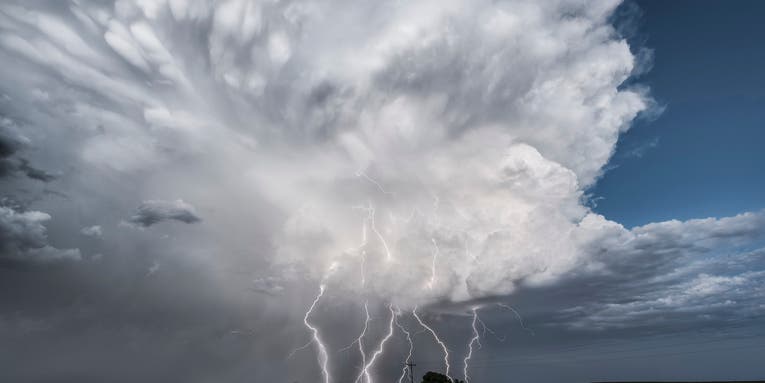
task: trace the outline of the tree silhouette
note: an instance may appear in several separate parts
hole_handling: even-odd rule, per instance
[[[465,383],[464,381],[457,379],[453,380],[443,374],[435,372],[429,371],[423,376],[422,383]]]

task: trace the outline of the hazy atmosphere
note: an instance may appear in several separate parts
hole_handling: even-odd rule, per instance
[[[398,1],[9,0],[0,2],[0,382],[227,382],[402,383],[411,379],[404,363],[413,363],[416,383],[429,370],[469,382],[580,382],[610,380],[765,379],[761,355],[765,349],[765,116],[765,29],[761,21],[765,5],[755,1]]]

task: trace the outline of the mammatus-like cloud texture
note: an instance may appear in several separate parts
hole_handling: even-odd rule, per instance
[[[566,289],[585,292],[555,306],[549,319],[573,328],[608,328],[635,324],[629,319],[646,317],[685,320],[718,306],[750,307],[747,317],[761,314],[763,305],[748,305],[762,290],[762,251],[751,248],[764,237],[763,212],[747,213],[728,218],[662,222],[629,229],[590,210],[584,193],[602,174],[620,136],[640,114],[654,107],[647,89],[624,82],[641,69],[630,47],[609,22],[618,1],[418,1],[414,2],[244,1],[166,1],[75,1],[54,3],[10,1],[0,4],[0,110],[5,126],[22,126],[29,143],[28,160],[43,169],[64,169],[55,186],[77,202],[51,202],[46,207],[66,211],[66,203],[76,204],[79,227],[122,220],[143,228],[168,220],[193,223],[204,217],[204,225],[159,226],[118,236],[112,230],[88,228],[76,237],[139,254],[147,247],[170,257],[179,254],[207,266],[224,290],[237,282],[231,275],[247,270],[245,290],[281,296],[295,290],[316,292],[321,285],[336,296],[391,302],[402,310],[454,302],[462,309],[476,302],[528,290]],[[44,241],[46,213],[1,208],[4,257],[75,258],[75,251],[54,249]],[[0,171],[47,180],[10,157],[18,152],[17,139],[0,135]],[[745,260],[753,269],[739,268],[721,256]],[[159,239],[150,236],[160,229],[172,232]],[[161,275],[173,265],[163,260]]]

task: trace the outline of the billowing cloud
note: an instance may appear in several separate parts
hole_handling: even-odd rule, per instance
[[[198,216],[193,206],[179,199],[174,201],[152,200],[145,201],[138,207],[137,211],[129,220],[130,223],[143,227],[148,227],[161,222],[166,221],[173,220],[189,224],[198,222],[201,220]]]
[[[338,7],[311,1],[279,4],[238,1],[182,6],[173,2],[118,2],[112,5],[85,2],[60,12],[8,4],[1,10],[5,23],[0,46],[10,65],[41,68],[9,81],[15,92],[11,112],[33,101],[49,103],[55,119],[77,131],[59,151],[96,175],[122,173],[136,181],[129,190],[108,190],[123,202],[142,194],[175,193],[217,212],[214,221],[237,223],[257,221],[271,234],[272,251],[259,253],[273,274],[291,273],[293,281],[310,278],[351,292],[360,289],[407,307],[447,300],[462,301],[513,293],[520,285],[545,286],[603,266],[591,242],[612,230],[626,241],[649,241],[644,233],[628,231],[596,214],[583,204],[584,190],[596,181],[614,150],[618,137],[636,116],[654,105],[643,88],[621,86],[636,69],[636,58],[608,21],[616,1],[585,5],[566,1],[541,4],[449,1],[383,6],[370,13],[368,4],[345,4],[345,24],[328,25],[325,21]],[[200,220],[194,208],[184,201],[146,200],[128,222],[144,228],[169,219],[191,224]],[[272,217],[243,210],[247,195],[272,212]],[[201,22],[209,33],[190,42],[184,30]],[[41,128],[51,117],[31,114],[29,126]],[[225,234],[217,222],[208,225],[208,240]],[[233,246],[247,246],[240,237]],[[93,97],[68,97],[73,92]]]
[[[559,300],[539,297],[549,307],[546,320],[561,326],[587,330],[603,330],[617,328],[673,327],[682,328],[691,323],[721,324],[727,321],[746,322],[765,314],[760,302],[765,286],[765,253],[760,245],[765,237],[765,213],[757,212],[718,219],[713,218],[655,223],[628,230],[606,221],[596,237],[588,238],[583,243],[588,254],[593,254],[589,266],[568,274],[563,280],[539,293],[544,295],[556,291]]]
[[[99,280],[101,273],[88,274],[107,297],[95,304],[108,314],[124,314],[108,293],[132,290],[136,280],[167,295],[142,294],[148,308],[124,320],[143,321],[154,306],[168,310],[167,323],[186,322],[188,314],[233,311],[231,322],[215,326],[254,327],[246,308],[254,294],[267,308],[261,322],[285,332],[262,330],[255,354],[267,360],[276,349],[287,352],[283,333],[297,334],[295,343],[305,343],[302,308],[324,286],[327,300],[394,303],[403,310],[464,312],[470,308],[496,299],[542,297],[526,307],[535,322],[579,330],[638,326],[645,319],[678,318],[678,323],[721,314],[721,307],[738,307],[738,320],[762,314],[762,212],[717,219],[660,222],[630,229],[591,211],[584,192],[600,178],[620,136],[640,114],[654,111],[648,89],[624,82],[647,66],[610,23],[617,1],[429,1],[407,2],[245,1],[127,1],[47,3],[12,1],[0,4],[0,111],[11,121],[24,121],[24,134],[0,141],[0,162],[14,155],[10,172],[45,179],[16,158],[22,135],[42,149],[24,152],[25,158],[40,168],[69,169],[53,184],[72,201],[41,197],[35,202],[65,223],[49,222],[51,236],[81,240],[103,259],[87,263],[120,282]],[[78,258],[78,251],[54,249],[45,238],[46,213],[3,208],[3,258]],[[126,222],[143,228],[171,220],[189,224],[200,222],[202,211],[205,225],[161,225],[150,230],[105,230],[99,242],[88,238],[103,231],[92,222]],[[316,321],[350,321],[354,315],[326,310]],[[298,369],[295,380],[314,381],[317,371]],[[274,380],[274,376],[256,375],[258,381]]]
[[[76,261],[82,259],[78,249],[59,249],[49,245],[46,233],[46,229],[43,223],[51,218],[48,214],[37,211],[17,211],[10,207],[0,206],[0,264],[10,265],[17,264],[42,264],[70,260]]]
[[[190,5],[120,1],[112,5],[85,2],[60,12],[8,4],[1,9],[4,22],[0,47],[10,66],[39,68],[7,81],[14,98],[6,103],[14,116],[34,101],[50,104],[50,115],[30,114],[29,125],[44,131],[51,119],[76,131],[58,151],[99,176],[121,172],[138,182],[127,190],[103,190],[128,201],[131,193],[176,192],[224,210],[223,222],[259,220],[273,233],[274,252],[260,254],[276,273],[284,269],[352,291],[360,288],[405,306],[447,300],[462,301],[514,292],[520,284],[546,285],[599,265],[586,240],[618,225],[591,212],[582,202],[585,188],[593,184],[611,156],[618,137],[638,114],[653,104],[643,88],[620,87],[635,69],[636,59],[608,21],[616,2],[584,5],[572,1],[538,4],[451,1],[382,6],[373,13],[364,3],[345,5],[347,23],[329,26],[325,21],[337,6],[315,2],[261,3],[243,1]],[[200,220],[193,207],[184,201],[146,200],[128,222],[144,228],[169,219],[191,224]],[[210,182],[234,186],[277,211],[281,219],[241,216],[243,203],[224,190],[214,197],[190,190],[210,187]],[[187,41],[184,30],[194,23],[208,25],[204,43]]]

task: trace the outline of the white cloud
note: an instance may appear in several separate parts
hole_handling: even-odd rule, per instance
[[[0,30],[0,57],[9,67],[0,76],[4,93],[15,93],[9,109],[29,118],[32,133],[61,138],[42,155],[67,159],[83,173],[67,184],[69,194],[84,193],[108,206],[130,206],[152,195],[181,195],[211,216],[194,232],[216,257],[212,271],[256,246],[253,257],[275,270],[305,276],[312,286],[321,280],[352,296],[371,293],[405,306],[449,300],[458,302],[518,292],[519,288],[563,285],[579,278],[625,278],[628,266],[644,271],[648,277],[670,272],[661,266],[676,258],[705,254],[699,250],[740,245],[756,237],[763,225],[760,212],[722,219],[661,222],[630,230],[595,213],[582,203],[583,193],[602,174],[619,138],[638,114],[653,106],[646,90],[622,86],[637,65],[628,43],[617,35],[608,18],[618,2],[439,1],[331,4],[317,1],[265,2],[233,0],[218,2],[117,2],[114,7],[85,1],[72,5],[72,13],[56,15],[29,5],[0,5],[0,13],[17,27]],[[182,201],[147,200],[129,221],[143,228],[164,220],[199,221],[195,208]],[[195,250],[187,241],[170,241],[179,253]],[[104,214],[95,207],[86,213],[98,219]]]

